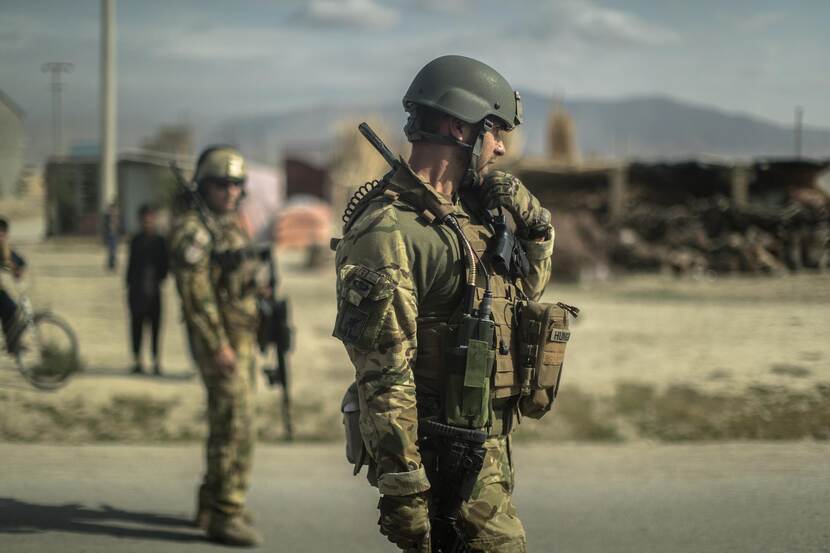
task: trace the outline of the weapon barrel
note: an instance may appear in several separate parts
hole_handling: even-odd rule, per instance
[[[399,160],[385,144],[380,138],[369,126],[365,121],[358,126],[358,128],[361,133],[384,158],[393,169],[397,169],[399,164]]]

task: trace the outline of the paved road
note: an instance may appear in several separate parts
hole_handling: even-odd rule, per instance
[[[515,447],[518,470],[516,501],[527,528],[532,552],[752,552],[830,552],[830,444],[795,443],[676,446],[627,445],[615,446],[568,445],[552,447],[519,444]],[[0,443],[0,552],[183,552],[224,550],[205,541],[188,524],[201,456],[199,447],[137,447],[115,446],[59,447]],[[339,446],[303,445],[259,448],[251,502],[268,543],[262,550],[293,552],[392,552],[392,548],[374,531],[376,496],[361,477],[351,478]]]

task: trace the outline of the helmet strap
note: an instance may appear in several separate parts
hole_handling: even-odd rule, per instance
[[[417,107],[412,107],[409,112],[409,116],[404,129],[407,139],[411,142],[421,141],[447,145],[460,146],[467,149],[473,148],[472,146],[452,137],[425,131],[421,128],[419,115]]]
[[[462,186],[479,186],[481,178],[478,171],[478,165],[481,154],[482,147],[485,134],[493,129],[494,125],[490,119],[484,119],[481,124],[475,141],[472,146],[469,164],[463,180],[462,181]]]

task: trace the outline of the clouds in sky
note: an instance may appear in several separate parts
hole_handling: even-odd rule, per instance
[[[542,10],[546,17],[540,17],[536,14],[528,14],[528,26],[532,25],[541,36],[565,38],[591,43],[597,42],[622,46],[657,46],[675,42],[680,39],[679,33],[665,26],[650,21],[632,12],[603,6],[589,0],[568,0],[546,4]]]
[[[830,85],[830,72],[822,69],[830,41],[818,22],[830,19],[830,4],[816,0],[802,0],[784,14],[772,0],[758,0],[750,4],[702,0],[696,3],[657,3],[640,0],[279,0],[257,0],[145,0],[118,3],[119,97],[122,144],[133,145],[160,124],[187,117],[200,130],[209,130],[233,115],[283,111],[328,103],[363,104],[396,102],[416,71],[432,57],[452,52],[480,58],[503,72],[517,88],[573,96],[608,97],[659,93],[786,121],[795,104],[806,105],[807,121],[830,126],[830,108],[825,97]],[[65,96],[68,139],[94,139],[97,132],[98,0],[38,0],[4,0],[0,20],[0,87],[25,109],[33,136],[45,131],[48,143],[49,87],[39,68],[43,61],[74,61]]]
[[[311,0],[306,7],[302,9],[297,21],[325,27],[369,28],[380,28],[385,29],[390,28],[399,22],[400,14],[398,10],[381,4],[375,0]]]

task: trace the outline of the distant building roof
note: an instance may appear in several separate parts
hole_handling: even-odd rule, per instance
[[[0,89],[0,101],[5,105],[22,120],[25,116],[25,112],[6,94]]]

